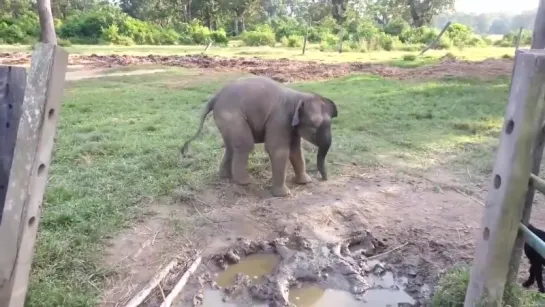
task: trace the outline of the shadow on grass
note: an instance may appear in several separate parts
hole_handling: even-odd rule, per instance
[[[66,91],[51,169],[51,175],[44,204],[27,306],[96,306],[104,278],[109,274],[101,266],[101,252],[105,241],[142,214],[141,198],[168,194],[177,186],[183,185],[191,189],[198,189],[216,180],[216,169],[222,154],[221,139],[212,119],[208,119],[202,136],[191,145],[189,158],[180,161],[178,147],[196,131],[203,101],[227,80],[211,81],[174,91],[164,84],[174,78],[188,78],[186,73],[169,72],[160,74],[89,80],[76,82]],[[363,166],[404,162],[415,167],[435,166],[441,156],[461,151],[485,156],[495,142],[502,120],[507,94],[506,78],[491,82],[460,80],[439,81],[416,84],[382,79],[371,76],[353,76],[326,82],[299,84],[294,87],[318,92],[338,103],[340,115],[334,122],[334,142],[329,161],[351,162]],[[250,169],[268,168],[268,160],[263,153],[258,153],[250,160]],[[470,164],[476,166],[482,162],[470,160]],[[333,173],[341,171],[331,165]],[[308,166],[315,168],[314,160]],[[455,163],[467,163],[463,159]]]

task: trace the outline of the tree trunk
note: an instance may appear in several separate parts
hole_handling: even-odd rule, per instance
[[[38,10],[41,32],[41,42],[46,43],[53,44],[57,44],[57,40],[55,31],[53,18],[51,10],[51,5],[50,0],[38,0]]]
[[[241,17],[242,27],[242,32],[243,32],[247,31],[245,29],[245,21],[244,16]]]
[[[235,35],[238,36],[239,34],[239,22],[238,17],[235,17],[234,22],[234,27]]]

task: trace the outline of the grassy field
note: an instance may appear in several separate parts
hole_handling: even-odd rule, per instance
[[[221,156],[221,141],[212,120],[208,119],[206,133],[192,145],[192,153],[199,156],[190,163],[179,162],[178,148],[195,130],[203,99],[217,89],[226,78],[219,75],[182,88],[183,79],[195,78],[189,70],[172,69],[167,72],[152,75],[112,77],[74,82],[66,90],[51,171],[51,178],[48,186],[32,275],[28,306],[96,306],[105,277],[109,274],[100,263],[105,242],[130,221],[143,217],[142,198],[168,195],[175,186],[183,185],[197,189],[216,179],[216,165]],[[412,83],[382,79],[377,77],[360,75],[330,81],[295,84],[296,88],[316,91],[338,103],[340,115],[334,122],[334,142],[329,161],[369,166],[377,164],[407,168],[424,167],[446,164],[451,168],[470,167],[475,173],[491,171],[492,154],[502,122],[508,87],[506,77],[493,81],[453,80]],[[251,168],[266,168],[268,162],[262,152],[252,155]],[[339,173],[339,166],[330,165],[332,173]]]
[[[401,60],[405,54],[419,54],[415,51],[389,51],[359,52],[347,51],[340,54],[336,52],[323,52],[319,50],[319,45],[313,44],[309,45],[305,56],[301,54],[301,48],[269,47],[252,47],[240,46],[240,42],[231,42],[228,47],[213,46],[206,54],[230,57],[242,57],[283,58],[329,62],[344,62],[351,61],[374,62],[391,62],[402,65]],[[76,45],[65,48],[72,54],[117,54],[140,55],[156,54],[165,55],[177,55],[201,53],[206,46],[130,46],[132,47],[97,45]],[[475,61],[506,56],[512,56],[515,48],[493,47],[485,47],[483,48],[466,48],[462,49],[454,48],[450,50],[430,50],[415,64],[424,64],[429,63],[449,53],[460,59]],[[29,46],[0,45],[0,52],[29,51]]]

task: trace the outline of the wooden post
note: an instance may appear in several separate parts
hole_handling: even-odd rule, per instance
[[[448,21],[437,37],[436,36],[435,40],[430,43],[426,48],[421,51],[420,55],[422,55],[427,51],[432,48],[434,48],[437,43],[445,32],[450,26],[451,25],[451,21]]]
[[[464,304],[465,307],[472,307],[479,303],[485,306],[501,306],[512,251],[518,231],[523,209],[522,204],[528,188],[531,166],[531,152],[533,144],[538,133],[536,124],[545,109],[545,50],[527,50],[518,52],[515,59],[516,63],[512,78],[510,94],[495,164],[486,202],[481,231],[477,238],[476,250]]]
[[[539,173],[545,145],[545,125],[543,124],[545,120],[545,114],[542,113],[537,123],[540,132],[536,137],[533,147],[532,166],[531,172],[537,176]],[[545,49],[545,0],[540,0],[534,25],[533,36],[531,47],[533,49]],[[524,235],[522,231],[519,231],[513,248],[510,262],[507,282],[516,282],[517,277],[524,244]],[[534,186],[530,185],[525,198],[521,222],[523,224],[527,226],[531,215],[535,192]]]
[[[26,87],[21,106],[21,101],[16,101],[20,106],[20,116],[15,146],[11,157],[12,161],[5,197],[2,220],[0,224],[0,279],[0,307],[23,307],[28,285],[28,281],[37,229],[40,216],[40,207],[42,202],[48,174],[50,160],[60,108],[68,59],[68,54],[60,47],[53,44],[37,44],[32,56],[31,65],[26,82]],[[20,83],[15,89],[24,86]]]
[[[308,40],[309,29],[311,26],[311,15],[309,11],[309,16],[305,34],[303,47],[302,51],[302,55],[305,55],[307,42]]]

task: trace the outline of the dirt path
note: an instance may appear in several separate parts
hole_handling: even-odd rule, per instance
[[[191,258],[196,250],[203,249],[205,258],[224,253],[241,238],[248,240],[272,239],[296,232],[306,239],[330,243],[343,242],[366,230],[383,242],[385,250],[404,246],[380,260],[390,264],[395,277],[407,277],[406,290],[417,302],[415,306],[424,306],[438,275],[459,261],[472,261],[475,232],[479,227],[486,187],[485,183],[468,184],[465,178],[459,178],[441,170],[420,174],[407,174],[388,169],[349,169],[341,177],[325,182],[316,181],[308,186],[292,186],[293,196],[286,198],[272,198],[264,188],[266,180],[262,179],[255,185],[245,188],[223,182],[200,192],[177,191],[173,197],[151,202],[149,206],[151,218],[128,231],[113,241],[107,263],[122,272],[110,281],[102,306],[113,306],[121,301],[126,301],[157,269],[174,255]],[[184,295],[186,303],[182,306],[190,306],[191,299],[198,291],[191,287]],[[198,276],[209,276],[214,270],[212,264],[208,264]],[[539,205],[534,214],[537,224],[542,223],[542,211]]]
[[[428,79],[435,79],[447,77],[467,77],[488,79],[511,74],[513,61],[509,59],[489,59],[478,62],[462,61],[447,57],[443,58],[438,64],[414,68],[399,68],[380,64],[360,63],[341,63],[331,64],[308,61],[296,61],[287,59],[269,60],[254,58],[225,58],[202,55],[168,56],[151,55],[147,56],[111,55],[71,55],[68,64],[84,66],[88,68],[106,68],[139,65],[160,65],[217,70],[233,70],[270,77],[281,82],[288,82],[308,80],[321,80],[345,76],[354,73],[370,73],[388,78],[417,80]],[[11,65],[28,65],[31,55],[24,53],[1,53],[0,58],[0,64]]]

